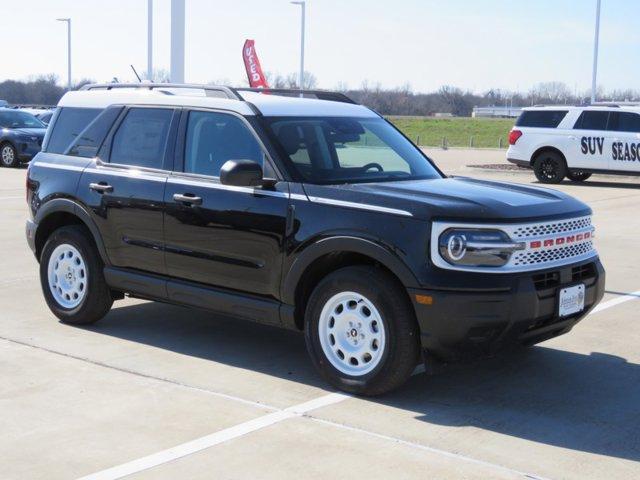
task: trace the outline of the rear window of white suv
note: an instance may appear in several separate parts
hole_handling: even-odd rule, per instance
[[[553,128],[556,128],[564,118],[568,112],[567,110],[524,110],[517,120],[515,125],[521,127]]]

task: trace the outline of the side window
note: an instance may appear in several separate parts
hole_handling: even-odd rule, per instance
[[[612,112],[609,117],[608,130],[624,132],[640,132],[640,115],[628,112]]]
[[[56,153],[60,154],[64,153],[71,144],[78,136],[97,116],[103,109],[65,107],[61,109],[58,115],[46,147],[46,152]]]
[[[252,133],[240,119],[232,115],[212,112],[191,111],[189,115],[187,126],[184,157],[184,172],[218,177],[222,166],[227,160],[253,160],[263,165],[263,154],[259,144]]]
[[[574,129],[591,130],[606,130],[609,113],[608,111],[591,111],[587,110],[582,112],[582,113],[576,122]]]
[[[526,127],[549,128],[556,128],[564,118],[569,111],[563,110],[529,110],[527,111],[523,111],[516,121],[516,126]]]
[[[91,158],[96,156],[101,145],[116,119],[122,110],[122,107],[110,107],[104,111],[94,119],[86,129],[81,132],[76,139],[68,149],[66,153],[67,155]]]
[[[111,163],[161,169],[171,121],[173,113],[173,109],[145,108],[131,108],[120,125],[114,136],[109,160]]]

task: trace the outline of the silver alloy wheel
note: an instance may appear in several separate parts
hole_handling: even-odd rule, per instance
[[[352,376],[361,376],[367,374],[377,367],[381,360],[385,349],[386,335],[382,317],[373,303],[361,294],[347,291],[336,294],[327,301],[321,312],[318,324],[320,344],[326,357],[332,365],[342,373]]]
[[[88,273],[85,262],[80,253],[75,247],[69,244],[61,244],[54,249],[49,259],[48,268],[48,281],[50,289],[56,302],[63,308],[72,309],[79,306],[87,292],[88,282]]]
[[[15,159],[15,153],[13,148],[10,145],[6,145],[2,147],[1,154],[1,158],[4,165],[12,165]]]

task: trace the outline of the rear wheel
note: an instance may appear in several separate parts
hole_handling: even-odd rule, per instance
[[[399,387],[409,377],[419,360],[420,350],[418,328],[412,308],[402,287],[394,277],[376,268],[364,266],[342,268],[329,275],[319,283],[313,292],[307,306],[305,318],[305,334],[308,351],[316,368],[327,381],[339,389],[362,395],[379,395]]]
[[[19,161],[15,148],[9,143],[4,143],[0,148],[0,163],[5,167],[15,167],[18,165]]]
[[[95,246],[87,231],[81,226],[74,225],[60,228],[52,233],[44,246],[40,261],[40,279],[46,302],[53,313],[63,322],[73,324],[90,324],[102,318],[111,308],[113,299],[104,279],[102,262]]]
[[[556,184],[561,182],[565,177],[567,173],[567,167],[564,158],[556,152],[552,151],[544,151],[535,158],[533,163],[533,167],[536,178],[542,183],[549,184]]]
[[[591,173],[577,170],[571,170],[567,172],[567,178],[568,178],[572,181],[577,182],[581,182],[585,181],[593,175]]]

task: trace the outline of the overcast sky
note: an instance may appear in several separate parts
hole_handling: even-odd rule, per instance
[[[537,82],[557,80],[582,91],[590,87],[595,9],[595,0],[308,0],[306,68],[316,76],[320,87],[333,88],[341,82],[356,88],[366,81],[388,88],[408,84],[416,91],[431,91],[445,84],[478,91],[494,88],[525,91]],[[0,0],[3,16],[0,38],[2,48],[0,79],[24,79],[33,75],[55,73],[62,84],[66,82],[66,26],[54,20],[58,17],[72,17],[73,79],[88,78],[101,81],[133,79],[129,63],[142,72],[146,67],[146,0]],[[245,38],[253,38],[265,72],[286,74],[297,71],[299,55],[299,8],[284,0],[186,0],[186,81],[195,83],[222,80],[238,85],[245,77],[240,51]],[[602,0],[599,83],[608,89],[640,87],[640,0]],[[170,0],[154,0],[154,63],[157,68],[169,69],[170,19]]]

